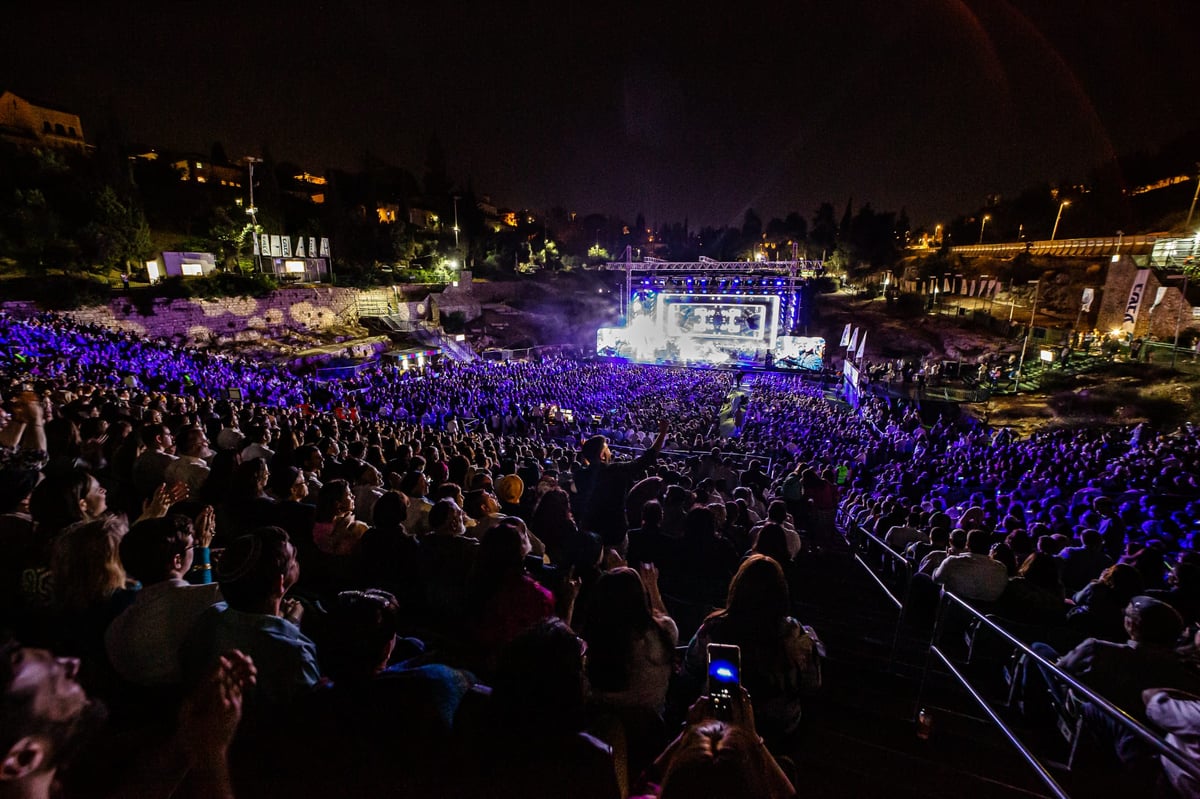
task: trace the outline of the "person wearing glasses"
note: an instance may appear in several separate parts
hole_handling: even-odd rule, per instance
[[[196,525],[185,516],[177,514],[145,520],[135,524],[121,542],[120,554],[126,573],[142,585],[131,605],[113,620],[105,634],[105,649],[112,666],[121,678],[135,686],[154,687],[179,686],[182,681],[180,651],[193,626],[202,613],[222,599],[219,585],[210,581],[192,585],[186,578],[191,574],[202,580],[210,575],[208,549],[213,533],[212,510],[207,508]]]

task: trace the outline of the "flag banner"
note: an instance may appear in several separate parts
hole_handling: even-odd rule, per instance
[[[841,337],[840,346],[846,347],[849,343],[852,325],[851,323],[846,323],[843,333]]]
[[[1151,312],[1159,306],[1167,292],[1167,287],[1161,286],[1157,288],[1155,299],[1150,309]]]
[[[1084,288],[1081,303],[1081,312],[1089,312],[1094,299],[1095,291],[1093,288]]]
[[[858,338],[859,329],[855,328],[852,334],[848,347],[848,354],[852,353],[856,349]]]
[[[1141,269],[1136,273],[1124,311],[1122,323],[1122,329],[1128,332],[1133,332],[1140,310],[1150,272],[1150,269]]]
[[[865,353],[865,345],[867,338],[867,331],[864,329],[857,351],[857,360],[861,362]]]

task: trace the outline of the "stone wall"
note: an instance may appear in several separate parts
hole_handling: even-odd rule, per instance
[[[1150,270],[1133,333],[1136,337],[1151,337],[1160,341],[1173,341],[1178,322],[1181,342],[1190,339],[1188,331],[1200,327],[1193,318],[1193,306],[1183,298],[1181,280],[1161,281],[1156,271]],[[1130,258],[1122,257],[1119,261],[1110,264],[1100,303],[1096,325],[1099,330],[1108,331],[1121,328],[1126,305],[1139,268]],[[1161,303],[1153,307],[1160,286],[1166,289]]]
[[[163,337],[194,344],[228,340],[251,341],[274,336],[284,331],[316,331],[356,321],[358,289],[327,286],[281,289],[264,298],[176,299],[155,299],[152,315],[143,316],[137,307],[125,297],[115,297],[108,304],[75,310],[70,315],[79,321],[98,324],[152,338]],[[14,313],[29,312],[28,303],[5,303],[4,308]]]

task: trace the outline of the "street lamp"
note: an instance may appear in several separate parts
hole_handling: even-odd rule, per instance
[[[1200,174],[1197,177],[1197,186],[1192,199],[1191,204],[1185,226],[1190,227],[1197,202],[1197,199],[1200,198]],[[1197,167],[1200,171],[1200,162],[1197,162]]]
[[[454,211],[454,222],[453,231],[455,235],[455,249],[457,250],[459,246],[459,233],[460,231],[458,219],[457,203],[459,199],[458,195],[453,195]]]
[[[1189,277],[1188,273],[1184,272],[1182,276],[1183,280],[1180,302],[1177,309],[1172,353],[1171,368],[1174,369],[1176,365],[1177,353],[1181,323],[1182,312],[1183,306],[1186,301],[1186,294]],[[1176,280],[1178,276],[1167,277],[1168,280]]]
[[[254,201],[254,167],[256,163],[262,163],[263,159],[258,157],[248,156],[246,158],[249,170],[249,205],[245,212],[250,216],[253,229],[253,234],[257,239],[259,230],[256,216],[257,210]],[[261,246],[258,246],[258,253],[255,257],[258,272],[262,273],[262,261]]]
[[[1057,231],[1062,214],[1064,208],[1070,205],[1070,200],[1064,200],[1060,203],[1050,240],[1055,241]]]
[[[979,243],[981,246],[983,242],[984,230],[988,221],[990,220],[990,215],[984,215],[981,220],[980,234],[979,239]]]
[[[1028,283],[1035,285],[1035,293],[1029,325],[1024,340],[1018,366],[1016,377],[1016,385],[1015,390],[1019,393],[1020,382],[1027,348],[1034,324],[1040,288],[1040,280],[1035,280]]]

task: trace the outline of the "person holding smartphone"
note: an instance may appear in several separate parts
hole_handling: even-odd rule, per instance
[[[796,796],[796,789],[784,769],[767,748],[757,730],[752,702],[744,686],[719,680],[710,681],[710,688],[719,693],[728,688],[723,701],[717,701],[714,693],[703,694],[690,708],[682,730],[646,772],[633,794],[634,799],[675,799],[718,796],[724,799],[786,799]],[[728,664],[727,659],[713,661]]]
[[[709,615],[691,640],[684,660],[683,679],[693,687],[693,695],[701,693],[701,685],[709,676],[709,646],[715,644],[735,645],[738,649],[738,680],[750,693],[763,734],[772,741],[793,731],[800,722],[803,701],[820,687],[822,646],[814,631],[790,616],[790,595],[781,565],[769,556],[755,554],[743,560],[730,585],[725,608]]]

